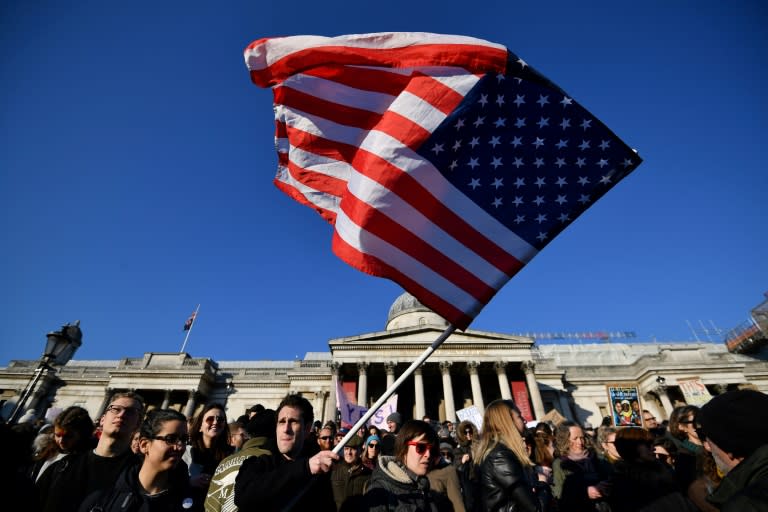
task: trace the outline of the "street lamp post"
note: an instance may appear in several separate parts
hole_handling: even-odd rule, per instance
[[[45,350],[40,360],[32,378],[23,391],[9,419],[9,423],[15,423],[22,412],[24,406],[29,398],[34,392],[40,379],[46,370],[56,370],[51,365],[64,366],[71,358],[82,343],[82,333],[78,320],[73,325],[65,324],[61,330],[48,333]]]

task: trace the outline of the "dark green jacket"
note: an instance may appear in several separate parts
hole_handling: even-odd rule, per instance
[[[353,466],[342,460],[336,463],[331,473],[331,483],[336,504],[338,510],[342,510],[342,506],[350,497],[363,495],[367,489],[368,483],[370,479],[372,471],[361,463]]]
[[[768,444],[765,444],[745,459],[727,474],[716,489],[708,499],[711,503],[720,508],[721,512],[757,512],[768,511]]]

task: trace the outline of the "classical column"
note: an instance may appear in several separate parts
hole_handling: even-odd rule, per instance
[[[364,362],[358,362],[357,365],[359,375],[358,382],[357,404],[361,406],[368,406],[367,395],[367,369],[370,363]]]
[[[470,377],[471,386],[473,401],[473,403],[482,414],[484,408],[484,404],[482,396],[482,392],[478,372],[479,362],[475,361],[468,361],[467,366]]]
[[[441,361],[439,365],[442,375],[442,379],[444,394],[445,418],[446,420],[455,421],[456,419],[455,406],[452,385],[452,381],[450,373],[450,368],[453,362],[447,361]]]
[[[422,368],[420,367],[413,372],[414,378],[415,413],[415,418],[420,419],[426,415],[425,406],[425,402],[423,381],[422,374]]]
[[[397,363],[392,361],[384,363],[384,366],[386,374],[386,388],[389,389],[391,388],[395,381],[395,370]]]
[[[325,413],[325,397],[327,394],[327,392],[321,389],[315,390],[314,411],[318,411],[319,415]],[[327,420],[323,417],[317,416],[316,415],[315,420],[321,420],[323,423]]]
[[[497,374],[502,399],[512,399],[510,384],[507,379],[506,369],[507,363],[502,361],[496,361],[494,364]]]
[[[520,365],[525,375],[528,391],[531,398],[534,414],[537,419],[543,417],[545,414],[544,406],[539,387],[534,374],[535,368],[535,363],[532,361],[525,361]]]
[[[325,417],[327,421],[331,420],[335,421],[336,417],[337,403],[338,399],[337,394],[337,388],[339,376],[339,373],[341,366],[338,362],[332,362],[330,366],[331,370],[331,384],[329,392],[329,397],[326,403]]]
[[[666,387],[664,387],[658,391],[658,395],[664,409],[667,419],[669,417],[674,409],[674,407],[669,398],[667,392]]]
[[[170,399],[171,390],[170,389],[166,389],[164,394],[164,398],[161,407],[161,409],[167,409],[169,405]]]
[[[184,410],[184,414],[187,418],[191,418],[194,413],[196,405],[196,390],[192,389],[189,392],[188,400],[185,406]]]

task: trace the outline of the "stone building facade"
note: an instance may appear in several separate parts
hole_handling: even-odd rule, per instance
[[[26,417],[40,417],[72,405],[84,406],[94,418],[100,416],[113,392],[131,390],[143,395],[149,407],[172,407],[191,417],[209,402],[223,403],[231,420],[256,403],[273,409],[287,392],[301,393],[313,403],[317,420],[336,419],[336,383],[360,405],[372,405],[448,326],[444,320],[405,293],[391,305],[385,330],[329,340],[329,352],[309,352],[299,361],[222,361],[193,357],[185,353],[147,353],[143,356],[105,361],[72,360],[62,367],[39,368],[36,361],[13,361],[0,371],[0,417],[9,419],[18,399],[37,371],[42,373],[24,408],[29,411]],[[747,385],[768,393],[768,359],[763,352],[750,355],[730,353],[722,343],[618,343],[536,344],[533,338],[471,329],[453,333],[398,389],[398,410],[406,417],[456,420],[456,411],[474,405],[480,409],[496,398],[523,399],[536,419],[554,410],[566,418],[597,425],[611,412],[606,384],[637,387],[644,407],[662,419],[668,418],[673,407],[686,401],[678,382],[697,378],[712,395]]]

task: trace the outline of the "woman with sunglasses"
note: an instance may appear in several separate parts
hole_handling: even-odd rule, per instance
[[[511,510],[529,512],[542,512],[549,502],[549,485],[545,482],[539,482],[526,449],[526,445],[522,435],[525,430],[525,423],[518,409],[511,400],[496,400],[486,407],[483,419],[483,436],[475,450],[475,461],[478,470],[480,502],[484,511],[494,512]]]
[[[186,420],[185,416],[175,410],[163,409],[149,412],[140,429],[139,447],[142,460],[140,464],[128,466],[120,475],[113,487],[89,495],[80,507],[80,512],[153,512],[158,511],[179,512],[188,510],[192,500],[182,459],[188,439]]]
[[[362,464],[372,471],[376,468],[380,452],[380,446],[379,444],[381,440],[379,436],[372,434],[366,439],[363,450],[362,459]]]
[[[674,472],[679,488],[683,493],[687,493],[688,488],[695,479],[701,475],[697,467],[698,460],[704,450],[702,442],[699,438],[695,428],[695,418],[699,408],[693,405],[686,405],[675,408],[671,414],[668,430],[668,438],[676,445],[677,449]]]
[[[193,491],[194,505],[190,512],[198,512],[203,510],[203,504],[212,476],[221,460],[233,453],[234,449],[229,445],[229,433],[224,406],[218,403],[212,403],[205,406],[201,412],[193,420],[190,431],[190,444],[183,457],[189,468],[189,482]]]
[[[394,448],[394,456],[379,455],[378,465],[372,475],[368,490],[364,497],[365,506],[361,508],[370,512],[435,512],[452,511],[452,506],[447,497],[430,490],[429,482],[426,476],[440,456],[437,433],[428,423],[418,420],[411,420],[404,423],[397,435]]]

